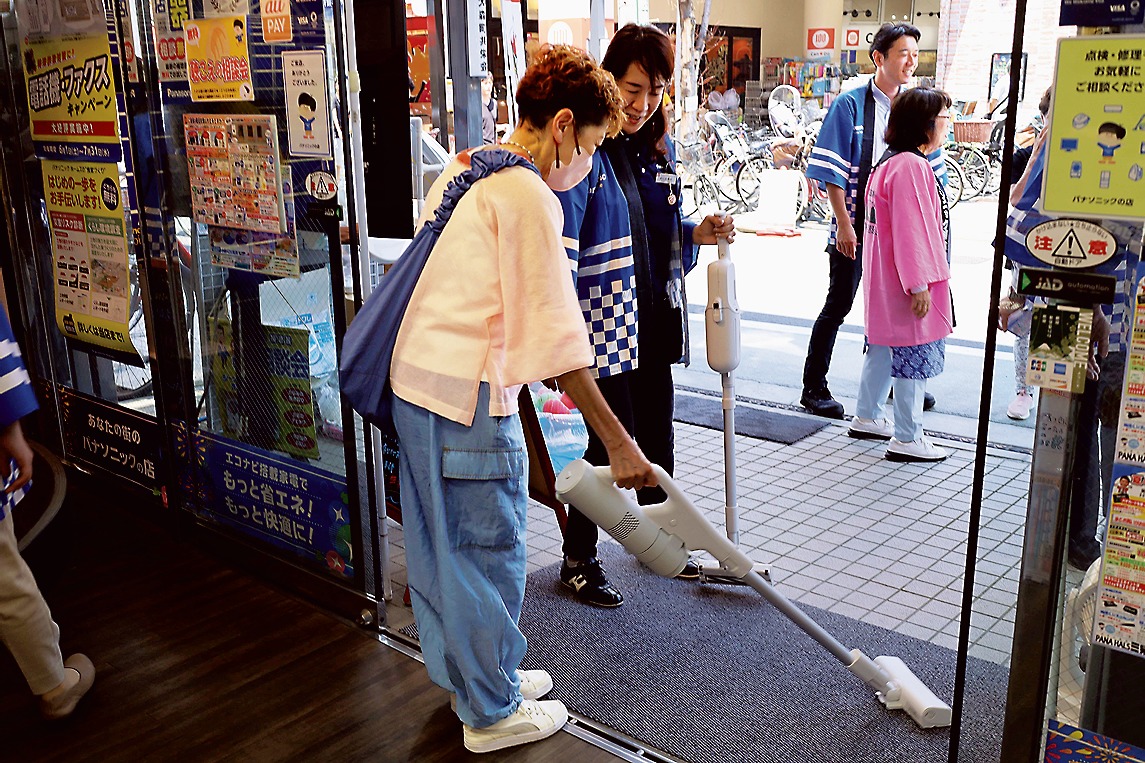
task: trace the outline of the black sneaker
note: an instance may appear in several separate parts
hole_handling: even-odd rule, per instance
[[[700,577],[700,570],[698,565],[690,558],[681,572],[676,575],[676,578],[686,580],[698,580]]]
[[[936,402],[935,396],[928,392],[924,392],[924,400],[923,411],[929,411],[935,408]],[[893,401],[893,387],[888,397],[888,401]]]
[[[800,401],[801,405],[815,415],[840,420],[844,418],[844,409],[842,404],[833,399],[827,387],[814,390],[804,389]]]
[[[567,559],[561,564],[560,579],[562,584],[573,590],[578,600],[594,606],[612,608],[622,605],[624,600],[622,595],[608,580],[597,558],[594,557],[573,567],[569,565]]]
[[[1076,551],[1072,548],[1068,550],[1067,559],[1067,564],[1072,568],[1084,572],[1086,572],[1095,561],[1101,557],[1100,551],[1087,553]]]

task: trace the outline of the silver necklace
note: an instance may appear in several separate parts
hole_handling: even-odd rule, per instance
[[[527,154],[529,159],[532,163],[536,164],[536,162],[533,154],[528,148],[523,145],[513,141],[502,141],[502,145],[511,145],[521,149]]]

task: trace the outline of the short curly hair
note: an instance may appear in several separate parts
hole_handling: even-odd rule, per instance
[[[516,92],[516,100],[521,121],[530,123],[533,127],[543,127],[563,108],[569,108],[580,126],[607,125],[610,137],[618,132],[623,118],[623,101],[613,76],[602,68],[585,52],[568,45],[554,45],[540,51],[522,77]]]

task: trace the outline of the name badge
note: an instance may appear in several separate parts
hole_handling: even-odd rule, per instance
[[[658,184],[662,184],[675,185],[678,179],[678,175],[671,173],[665,173],[657,173],[655,177],[655,182]]]

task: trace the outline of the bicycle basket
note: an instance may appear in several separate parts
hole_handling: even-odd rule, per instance
[[[954,141],[964,143],[985,143],[989,141],[993,124],[990,120],[969,119],[965,120],[958,120],[953,123]]]

